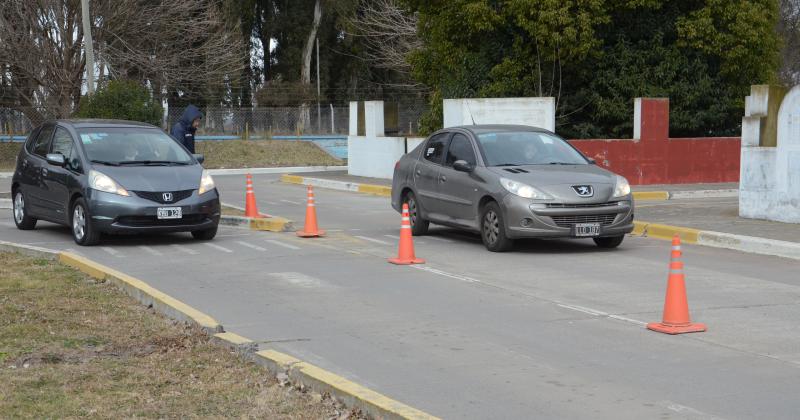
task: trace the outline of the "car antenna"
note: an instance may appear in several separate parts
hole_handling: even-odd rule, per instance
[[[472,125],[477,125],[475,122],[474,117],[472,113],[468,103],[466,99],[464,103],[465,104],[467,108],[470,115],[471,121],[472,121]]]

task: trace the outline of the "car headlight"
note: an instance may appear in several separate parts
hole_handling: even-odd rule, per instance
[[[552,200],[553,197],[529,185],[508,179],[502,177],[500,180],[501,185],[507,190],[513,194],[525,198],[541,200]]]
[[[616,178],[616,183],[613,198],[617,198],[626,196],[631,193],[631,189],[628,181],[624,177],[617,175]]]
[[[89,184],[90,188],[100,191],[126,196],[130,196],[129,192],[108,176],[95,170],[91,170],[89,174]]]
[[[203,170],[201,177],[199,191],[198,189],[198,194],[201,195],[214,189],[215,185],[214,181],[212,177],[207,170]]]

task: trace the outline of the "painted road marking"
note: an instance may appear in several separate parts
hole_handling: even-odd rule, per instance
[[[596,316],[608,316],[608,313],[592,309],[574,305],[567,305],[558,303],[557,306],[567,309],[580,312],[591,315]]]
[[[300,248],[293,245],[288,244],[275,240],[265,240],[265,242],[278,246],[294,250],[299,250]]]
[[[266,249],[262,247],[255,245],[242,241],[237,241],[235,242],[245,247],[253,249],[259,251],[266,251]]]
[[[215,249],[224,252],[229,253],[233,253],[233,251],[231,250],[215,244],[209,243],[204,243],[204,245]]]
[[[400,238],[399,236],[395,235],[383,235],[386,237],[399,240]]]
[[[718,420],[722,418],[702,412],[693,408],[670,401],[664,401],[660,403],[668,409],[684,416],[687,418],[705,420]]]
[[[647,324],[646,322],[640,321],[625,317],[617,315],[608,315],[609,318],[615,319],[635,324],[643,326],[646,326]]]
[[[164,255],[160,252],[148,246],[138,246],[138,248],[152,255],[157,256],[162,256]]]
[[[447,277],[470,283],[481,283],[479,280],[466,276],[450,273],[435,269],[425,266],[416,265],[412,265],[409,267],[416,269]]]
[[[277,273],[270,273],[267,275],[286,282],[292,285],[306,288],[310,288],[322,286],[323,282],[317,278],[297,272],[281,272]]]
[[[294,201],[282,199],[280,201],[282,202],[291,204],[296,205],[301,205],[302,203]]]
[[[183,245],[173,244],[171,247],[181,252],[191,255],[196,255],[199,253],[198,252],[188,247]]]
[[[109,254],[116,257],[122,257],[122,255],[117,251],[112,248],[108,247],[100,247],[100,249]]]
[[[393,244],[384,241],[367,237],[363,236],[355,236],[353,237],[358,238],[367,241],[383,245],[391,245]]]

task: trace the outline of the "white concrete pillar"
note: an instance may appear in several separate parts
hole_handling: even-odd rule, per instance
[[[367,101],[364,103],[365,121],[365,135],[369,138],[382,137],[385,135],[384,128],[384,101]]]
[[[352,100],[349,104],[349,136],[358,136],[358,102]]]

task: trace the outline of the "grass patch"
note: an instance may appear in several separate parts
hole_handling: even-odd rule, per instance
[[[206,159],[204,167],[210,169],[297,166],[332,166],[343,165],[343,161],[333,157],[312,143],[303,141],[280,141],[258,140],[254,141],[234,140],[227,141],[201,141],[196,143],[196,152],[204,154]]]
[[[300,392],[290,387],[281,387],[267,371],[252,363],[243,361],[229,351],[211,344],[207,335],[197,329],[173,322],[136,303],[111,285],[94,282],[83,274],[57,263],[26,257],[13,253],[0,253],[0,399],[0,413],[7,418],[69,418],[89,416],[103,418],[145,418],[232,417],[297,419],[328,418],[339,415],[340,408],[329,399]]]
[[[16,159],[21,147],[23,143],[0,142],[0,171],[5,172],[9,172],[14,170],[16,165]]]

